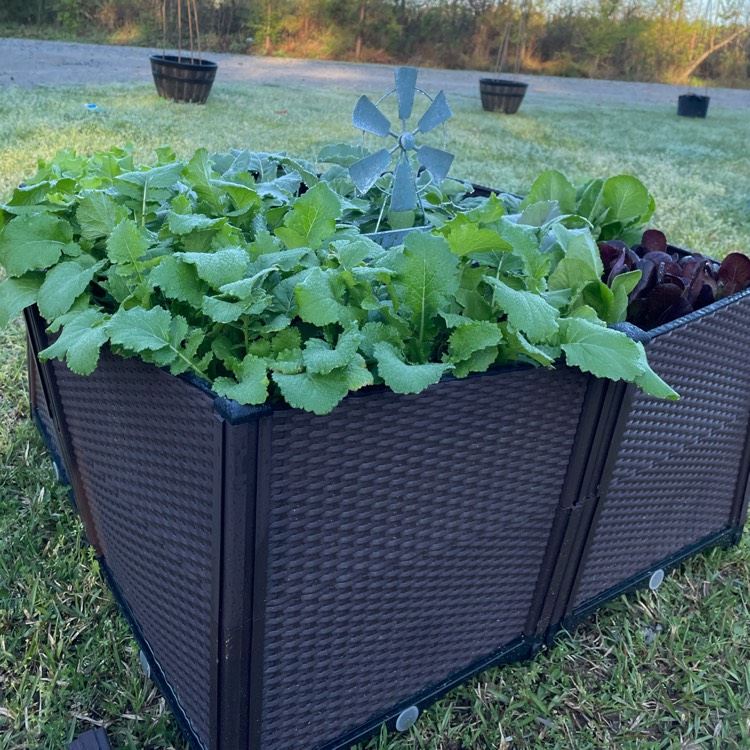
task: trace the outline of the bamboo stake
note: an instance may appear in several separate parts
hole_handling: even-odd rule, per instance
[[[187,9],[189,33],[190,53],[190,62],[193,63],[195,55],[194,54],[193,22],[192,13],[190,4],[190,0],[188,0],[188,4]]]
[[[199,18],[197,0],[192,0],[193,6],[193,10],[195,18],[195,27],[196,39],[198,50],[198,60],[202,65],[202,51],[200,35],[199,24]]]
[[[178,62],[181,62],[182,32],[182,0],[177,0],[178,38]]]
[[[161,9],[163,33],[163,44],[162,57],[164,58],[166,55],[166,51],[167,43],[166,45],[167,35],[167,5],[166,7],[167,0],[163,0],[162,3]]]

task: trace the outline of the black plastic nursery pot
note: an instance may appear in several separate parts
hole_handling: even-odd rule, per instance
[[[571,627],[596,608],[632,587],[647,585],[655,573],[674,566],[703,548],[738,543],[746,517],[750,463],[750,349],[747,332],[750,328],[750,290],[718,302],[648,333],[646,346],[650,365],[682,395],[678,402],[657,399],[629,386],[613,417],[615,423],[612,441],[590,459],[586,493],[592,500],[583,506],[573,545],[582,552],[568,560],[569,599],[560,601],[550,619]]]
[[[511,80],[483,78],[479,80],[481,102],[484,110],[489,111],[499,111],[509,115],[517,112],[528,88],[528,84]]]
[[[209,95],[215,78],[218,65],[214,62],[202,59],[198,60],[189,56],[163,55],[156,54],[150,56],[151,69],[157,91],[160,97],[180,102],[201,104],[205,103]]]
[[[40,375],[63,441],[63,453],[89,539],[173,709],[194,748],[297,750],[346,747],[390,721],[407,727],[421,707],[486,666],[530,656],[538,640],[540,614],[557,561],[571,503],[578,495],[578,473],[569,471],[591,451],[604,384],[578,371],[510,367],[463,380],[447,379],[414,397],[376,387],[349,397],[329,415],[319,416],[285,407],[248,408],[215,396],[205,388],[137,360],[125,360],[105,352],[97,370],[89,377],[76,376],[58,361],[41,364]],[[28,315],[34,350],[45,343],[42,320]]]
[[[699,95],[690,93],[678,96],[678,108],[677,112],[678,116],[698,118],[706,118],[710,100],[710,96]]]

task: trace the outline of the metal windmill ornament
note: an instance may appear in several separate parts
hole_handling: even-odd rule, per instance
[[[418,136],[429,132],[442,125],[445,145],[445,122],[453,115],[442,89],[434,98],[416,86],[418,71],[415,67],[400,67],[395,69],[395,87],[374,103],[364,94],[358,101],[354,110],[352,120],[354,126],[366,133],[385,138],[393,137],[397,143],[391,148],[382,148],[349,166],[350,175],[360,193],[365,193],[372,188],[381,176],[391,171],[391,165],[396,160],[390,190],[390,209],[395,212],[413,210],[421,205],[417,177],[421,165],[435,182],[441,182],[448,174],[454,155],[444,150],[425,144],[417,146]],[[388,117],[378,108],[382,102],[395,92],[397,98],[398,117],[401,122],[401,133],[395,131]],[[412,115],[417,92],[428,98],[431,102],[413,130],[406,126]],[[411,153],[416,157],[416,165]]]

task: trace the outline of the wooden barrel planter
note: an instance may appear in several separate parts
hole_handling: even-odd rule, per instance
[[[680,95],[678,98],[678,108],[677,112],[678,116],[698,118],[706,118],[710,100],[709,96],[690,94]]]
[[[157,54],[150,56],[151,68],[156,88],[160,97],[178,102],[202,104],[206,102],[215,78],[218,65],[214,62],[182,56]]]
[[[499,111],[509,115],[517,112],[528,88],[528,84],[516,81],[499,79],[482,78],[479,83],[480,87],[480,93],[483,109],[487,111]]]

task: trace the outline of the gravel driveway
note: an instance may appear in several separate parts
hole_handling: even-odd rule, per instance
[[[13,85],[22,87],[145,82],[152,80],[147,56],[155,51],[146,48],[53,42],[3,38],[0,42],[0,87]],[[303,87],[321,86],[364,91],[381,92],[393,86],[393,67],[389,65],[364,64],[209,53],[209,57],[220,64],[216,82],[246,82],[290,85]],[[676,106],[678,95],[686,91],[684,86],[538,76],[518,76],[530,84],[527,96],[579,97],[598,102],[623,101]],[[420,84],[430,90],[443,88],[448,94],[479,98],[477,80],[486,72],[425,69],[420,70]],[[711,88],[711,108],[750,109],[750,90]]]

